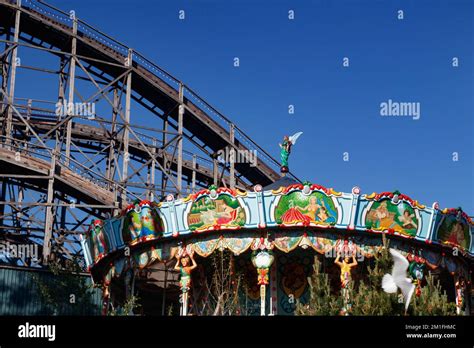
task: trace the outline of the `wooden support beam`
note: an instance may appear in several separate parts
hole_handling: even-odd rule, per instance
[[[54,178],[56,162],[56,154],[55,152],[51,158],[50,169],[47,192],[47,202],[45,217],[45,227],[43,243],[43,263],[46,264],[48,263],[49,256],[51,252],[51,245],[53,222],[54,217],[53,212],[53,205],[52,205],[54,198]]]
[[[1,74],[2,82],[1,86],[2,90],[7,91],[8,89],[9,64],[7,60],[8,56],[4,54],[13,46],[9,46],[10,38],[10,31],[8,30],[6,34],[6,39],[4,43],[5,49],[2,56],[0,61],[1,67]],[[0,100],[2,102],[0,106],[0,116],[2,120],[2,125],[0,127],[0,133],[3,135],[5,125],[3,122],[5,122],[5,113],[8,103],[8,98],[6,99],[2,97]]]
[[[156,164],[156,160],[154,156],[151,161],[151,164],[149,168],[149,177],[150,175],[149,182],[149,190],[148,199],[153,202],[155,198],[154,192],[155,180],[155,175],[156,169],[155,171]],[[152,153],[155,157],[156,153],[156,139],[153,139],[153,144]]]
[[[163,150],[168,144],[168,138],[167,140],[169,122],[168,117],[169,119],[169,115],[165,115],[165,117],[163,121],[163,127],[162,138]],[[161,173],[162,189],[166,189],[168,181],[168,176],[164,174],[166,173]],[[162,163],[163,161],[162,167],[166,170],[164,171],[168,170],[168,164],[167,155],[166,151],[163,151],[163,156]]]
[[[132,80],[132,65],[133,51],[129,48],[127,59],[125,65],[129,70],[126,80],[125,112],[124,118],[123,153],[123,157],[122,178],[123,182],[122,195],[121,200],[122,208],[126,206],[127,202],[127,194],[126,190],[128,177],[129,153],[129,145],[130,123],[131,102]]]
[[[77,20],[75,17],[73,20],[73,31],[71,49],[71,53],[69,67],[69,91],[68,96],[67,105],[71,105],[74,101],[75,81],[76,54],[77,36]],[[65,164],[69,165],[70,158],[71,138],[72,118],[67,122],[66,129],[66,135]],[[71,116],[69,107],[66,107],[67,112],[67,116]],[[71,112],[74,113],[74,111]]]
[[[7,186],[8,182],[8,178],[4,178],[6,179],[1,180],[0,200],[1,201],[5,201],[6,197]],[[0,204],[0,226],[2,226],[4,225],[3,221],[5,216],[5,204]]]
[[[193,155],[192,164],[192,185],[191,190],[192,188],[192,193],[195,193],[196,187],[196,174],[197,160],[197,156],[195,155]]]
[[[183,86],[180,82],[179,93],[179,103],[180,103],[178,111],[178,132],[179,136],[178,145],[178,150],[177,173],[177,185],[178,195],[181,196],[182,186],[182,176],[183,154],[183,118],[185,109],[184,106],[184,93]]]
[[[106,167],[106,178],[112,181],[114,177],[115,169],[115,149],[116,129],[117,111],[120,105],[120,96],[117,88],[114,88],[113,93],[113,99],[112,116],[111,129],[110,133],[113,135],[110,137],[109,152]]]
[[[21,0],[17,0],[17,4],[18,8],[15,15],[14,42],[14,47],[12,51],[10,62],[10,79],[8,95],[8,106],[7,113],[5,130],[6,140],[6,145],[11,143],[12,130],[13,108],[15,92],[16,75],[17,63],[17,55],[18,47],[17,45],[19,36],[21,11],[20,9],[21,5]]]
[[[213,161],[213,183],[215,186],[219,186],[218,180],[219,176],[219,169],[218,160],[217,156],[214,156]]]

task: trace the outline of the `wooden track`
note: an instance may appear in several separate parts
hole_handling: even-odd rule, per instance
[[[72,123],[72,134],[74,139],[76,140],[104,142],[109,136],[105,130],[101,128],[78,123]],[[192,176],[193,169],[196,174],[196,181],[204,184],[212,181],[213,173],[212,168],[198,164],[194,169],[192,160],[183,159],[183,175],[190,179]],[[148,161],[150,158],[149,154],[138,141],[130,138],[129,149],[129,153],[133,156],[140,158],[143,162]],[[34,126],[35,131],[39,134],[45,133],[55,126],[56,122],[47,122],[40,120],[29,119],[30,125]],[[166,155],[167,161],[171,161],[171,169],[176,172],[177,162],[176,157],[173,157],[171,153],[167,153],[164,151],[157,151],[157,159],[162,162],[164,161],[163,155]],[[226,174],[223,178],[225,182],[229,183],[229,178]],[[114,140],[121,142],[121,136],[117,135]],[[92,146],[86,143],[82,143],[82,147]],[[238,188],[244,189],[246,187],[242,185],[237,185]],[[16,127],[22,127],[21,123],[17,122]],[[149,146],[147,150],[151,151],[153,147]]]
[[[113,193],[108,190],[97,185],[71,170],[57,163],[54,172],[55,185],[58,189],[68,193],[74,197],[85,203],[96,205],[101,205],[114,206],[116,199]],[[26,155],[21,153],[17,160],[15,156],[16,152],[8,150],[4,148],[0,148],[0,173],[7,173],[11,174],[18,173],[35,175],[29,180],[39,187],[46,188],[48,180],[50,176],[50,169],[51,165],[49,161]]]

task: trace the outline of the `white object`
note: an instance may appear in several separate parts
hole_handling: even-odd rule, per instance
[[[274,257],[274,256],[269,253],[265,251],[261,251],[253,259],[255,267],[256,267],[260,269],[270,268],[271,264],[273,263]]]
[[[311,193],[310,187],[309,185],[305,185],[303,188],[303,194],[308,195]]]
[[[400,253],[392,248],[389,250],[393,258],[394,263],[392,271],[392,274],[385,274],[382,279],[382,286],[383,290],[387,293],[396,293],[399,287],[404,297],[405,305],[405,311],[407,311],[411,298],[415,289],[415,285],[413,284],[411,279],[407,277],[407,270],[409,266],[408,260]]]
[[[293,135],[289,137],[289,141],[294,145],[299,137],[304,133],[302,132],[298,132]]]

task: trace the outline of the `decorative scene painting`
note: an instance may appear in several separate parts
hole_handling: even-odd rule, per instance
[[[381,231],[390,230],[406,236],[414,237],[418,229],[420,223],[415,213],[415,210],[407,203],[401,201],[397,204],[393,204],[390,200],[386,199],[378,202],[374,202],[367,214],[366,219],[366,227],[373,230]]]
[[[290,225],[299,223],[308,224],[313,223],[331,225],[337,223],[337,210],[331,198],[320,192],[314,192],[308,195],[303,194],[301,191],[295,191],[283,196],[282,196],[275,210],[275,218],[277,223]]]
[[[102,255],[106,254],[109,250],[109,243],[107,235],[103,232],[103,221],[99,220],[94,220],[89,229],[87,238],[89,239],[89,249],[91,256],[93,260],[98,260]]]
[[[157,212],[151,207],[150,203],[146,201],[142,201],[134,206],[129,208],[126,213],[122,235],[125,242],[129,241],[132,243],[145,240],[153,239],[161,235],[163,231],[163,224]]]
[[[190,231],[200,231],[218,225],[222,227],[233,228],[238,228],[245,225],[246,217],[244,209],[240,205],[237,199],[227,194],[220,194],[216,199],[212,199],[208,196],[204,196],[195,201],[192,205],[188,218],[188,223]]]
[[[438,240],[442,243],[449,244],[453,246],[457,246],[464,249],[468,249],[470,245],[470,239],[469,224],[463,219],[457,219],[456,215],[450,214],[446,215],[441,224],[438,231]]]

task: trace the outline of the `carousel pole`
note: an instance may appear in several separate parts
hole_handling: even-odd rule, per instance
[[[258,278],[258,283],[260,286],[260,312],[261,316],[266,316],[266,287],[269,283],[269,274],[270,268],[274,260],[274,257],[271,251],[260,251],[252,256],[252,261],[253,265],[257,268]]]
[[[182,316],[187,316],[188,300],[187,292],[183,292],[182,295],[182,311],[181,309]]]
[[[260,307],[261,307],[260,315],[263,316],[267,315],[266,314],[265,302],[266,298],[266,286],[265,284],[261,284],[260,287],[260,291],[261,303]]]

